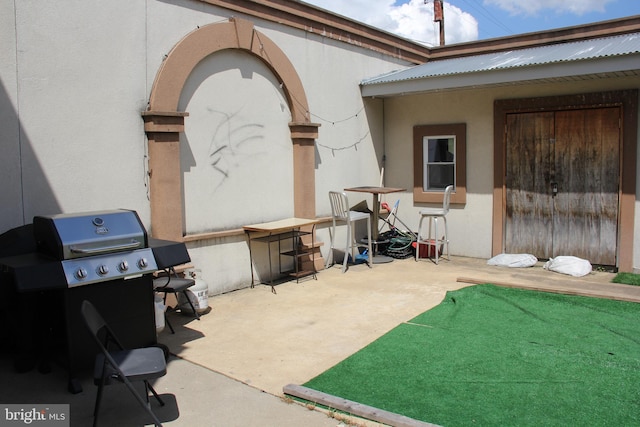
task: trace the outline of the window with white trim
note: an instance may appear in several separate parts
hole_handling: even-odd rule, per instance
[[[466,204],[466,123],[460,123],[449,124],[417,125],[413,127],[413,154],[414,176],[413,197],[414,203],[442,203],[442,195],[447,185],[454,185],[454,191],[451,196],[451,204]]]
[[[455,177],[456,161],[455,157],[456,147],[456,135],[439,135],[437,136],[425,136],[423,139],[423,159],[424,165],[423,174],[423,191],[427,192],[432,191],[442,191],[449,185],[455,185]]]

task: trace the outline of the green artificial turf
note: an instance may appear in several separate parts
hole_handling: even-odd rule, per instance
[[[613,283],[617,283],[624,284],[640,286],[640,274],[628,273],[618,273],[612,280]]]
[[[448,293],[440,305],[397,327],[368,346],[304,385],[313,389],[420,420],[445,426],[619,426],[640,425],[640,304],[497,287],[492,285],[479,285]]]

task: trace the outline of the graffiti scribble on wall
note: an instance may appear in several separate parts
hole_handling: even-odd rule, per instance
[[[212,136],[208,152],[210,164],[214,170],[222,175],[221,182],[217,185],[221,185],[224,180],[230,177],[232,170],[242,162],[243,158],[250,157],[255,157],[265,153],[263,144],[257,145],[254,143],[261,143],[265,140],[264,131],[264,125],[256,123],[247,123],[238,118],[239,112],[232,114],[210,110],[215,114],[219,114],[224,117],[216,127]]]

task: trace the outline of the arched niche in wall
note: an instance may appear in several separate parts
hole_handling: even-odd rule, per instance
[[[183,239],[183,226],[182,185],[180,161],[180,133],[184,131],[184,119],[189,112],[178,111],[180,96],[187,79],[198,63],[211,54],[226,49],[240,49],[253,55],[263,61],[282,85],[292,118],[289,125],[293,147],[294,216],[304,218],[315,218],[315,157],[314,142],[317,137],[319,124],[310,123],[306,95],[298,75],[290,61],[278,46],[266,36],[256,30],[251,22],[232,17],[228,22],[213,24],[201,27],[186,36],[174,47],[160,67],[151,92],[148,110],[142,113],[149,145],[149,160],[151,215],[151,233],[157,238],[179,241]]]

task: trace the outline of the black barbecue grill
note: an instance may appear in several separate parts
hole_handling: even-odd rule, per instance
[[[14,311],[29,309],[21,306],[20,301],[32,300],[36,297],[46,302],[39,307],[47,306],[46,317],[39,313],[34,313],[27,323],[31,326],[27,331],[19,331],[17,335],[32,334],[34,340],[50,343],[49,348],[36,350],[47,355],[62,355],[61,360],[69,370],[69,390],[75,393],[82,390],[75,377],[78,372],[91,367],[97,350],[83,324],[80,315],[80,305],[84,299],[91,301],[111,325],[125,346],[134,347],[156,345],[155,315],[152,278],[155,271],[191,262],[184,243],[149,238],[136,212],[129,210],[110,210],[105,211],[33,217],[33,224],[15,229],[0,236],[1,269],[0,284],[4,294],[15,297],[15,303],[4,304]],[[10,253],[12,248],[35,248],[35,251]],[[24,232],[28,229],[32,230],[32,236]],[[21,311],[19,315],[24,319],[25,313]]]

